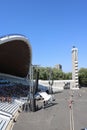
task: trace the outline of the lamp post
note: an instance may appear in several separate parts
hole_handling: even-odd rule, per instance
[[[35,112],[36,110],[36,99],[34,97],[36,90],[37,92],[38,86],[38,79],[39,73],[35,75],[37,75],[36,80],[36,84],[34,84],[33,77],[34,71],[34,67],[38,67],[38,65],[32,65],[31,63],[30,72],[30,93],[29,91],[30,95],[29,98],[30,96],[30,107],[31,111]],[[35,73],[37,73],[36,71]]]
[[[53,81],[53,76],[52,69],[50,67],[49,74],[49,93],[53,94],[51,93],[53,93],[52,89]]]
[[[34,65],[35,69],[35,80],[36,78],[35,85],[35,94],[38,90],[38,86],[39,74],[39,68],[37,68],[41,65]]]
[[[35,112],[36,110],[36,102],[34,98],[34,90],[33,77],[33,65],[31,63],[30,72],[30,93],[29,91],[30,95],[29,98],[30,96],[30,107],[31,111]]]

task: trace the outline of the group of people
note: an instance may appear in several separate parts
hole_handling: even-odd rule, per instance
[[[17,97],[18,98],[27,96],[29,92],[29,86],[24,85],[20,84],[13,84],[12,86],[8,85],[8,86],[3,85],[5,86],[0,87],[0,101],[4,102],[5,101],[10,102],[12,97]]]
[[[0,96],[0,101],[2,102],[6,102],[11,103],[12,102],[12,98],[8,96],[9,97]]]

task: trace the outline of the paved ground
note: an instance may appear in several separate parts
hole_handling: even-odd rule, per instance
[[[81,89],[79,90],[75,90],[72,98],[74,101],[74,102],[71,107],[72,107],[70,110],[69,106],[69,102],[70,96],[72,92],[69,90],[65,90],[61,93],[55,95],[56,101],[55,100],[55,105],[51,107],[44,109],[42,109],[38,111],[33,113],[34,112],[22,112],[19,116],[16,123],[14,125],[13,130],[76,130],[80,130],[82,128],[87,127],[87,89]],[[72,123],[73,125],[73,129],[72,128]],[[72,121],[71,119],[72,117]]]

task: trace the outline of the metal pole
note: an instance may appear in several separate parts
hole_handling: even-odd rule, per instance
[[[37,68],[41,65],[34,65],[36,71],[34,72],[36,73],[35,76],[36,80],[35,85],[35,94],[38,90],[38,86],[39,74],[39,68]]]
[[[49,86],[49,91],[52,95],[52,88],[53,82],[52,75],[52,71],[50,67],[50,72],[48,73],[50,73],[49,78],[49,82],[50,88]]]
[[[31,111],[35,112],[36,108],[36,102],[34,98],[34,90],[33,77],[33,65],[31,65],[30,71],[31,69],[30,73],[31,77],[30,75],[30,83],[31,81],[30,88],[30,107]]]

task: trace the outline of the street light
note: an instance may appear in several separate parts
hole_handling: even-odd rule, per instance
[[[33,72],[34,67],[37,67],[39,65],[32,65],[31,63],[30,72],[30,93],[29,91],[30,95],[29,98],[30,96],[30,105],[31,111],[34,111],[32,112],[36,111],[36,101],[34,97],[35,93],[35,92],[37,88],[36,89],[37,85],[35,88],[34,84],[33,77],[34,70]],[[37,83],[36,82],[36,84],[37,84]]]
[[[35,92],[34,90],[35,94],[38,90],[38,86],[39,74],[39,66],[41,65],[34,65],[35,69],[35,80],[36,78],[35,85]]]
[[[51,93],[53,93],[52,89],[53,81],[53,73],[51,67],[50,69],[49,72],[50,70],[49,75],[49,86],[50,84],[49,89],[49,93],[53,94]]]

